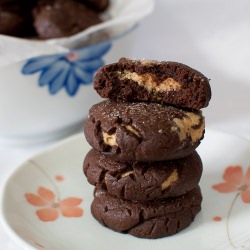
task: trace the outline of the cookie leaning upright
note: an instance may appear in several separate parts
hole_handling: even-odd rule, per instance
[[[201,73],[183,64],[175,62],[161,62],[150,60],[133,60],[122,58],[118,62],[101,67],[95,76],[94,87],[101,97],[117,101],[125,101],[129,102],[138,101],[147,101],[174,105],[179,107],[195,109],[201,109],[208,106],[211,96],[211,90],[209,80]]]

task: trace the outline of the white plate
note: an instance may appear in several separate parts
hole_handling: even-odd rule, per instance
[[[175,249],[179,250],[210,249],[250,249],[250,204],[243,201],[240,195],[242,191],[236,191],[228,193],[222,193],[212,188],[213,185],[224,182],[223,177],[224,171],[228,169],[226,179],[232,181],[232,173],[236,170],[243,170],[244,176],[250,164],[250,142],[242,139],[212,131],[207,129],[204,139],[198,149],[204,164],[204,172],[200,183],[204,199],[202,205],[202,210],[197,216],[194,222],[188,228],[173,236],[161,239],[153,240],[140,239],[129,235],[117,233],[102,226],[91,216],[90,205],[93,198],[93,188],[87,181],[82,172],[82,163],[86,152],[90,149],[82,134],[74,136],[62,142],[56,146],[30,159],[21,165],[10,177],[6,183],[3,191],[2,204],[2,215],[5,228],[13,239],[21,246],[26,249],[69,250],[135,250],[139,249],[148,250],[158,250]],[[44,193],[48,195],[54,194],[56,199],[61,198],[61,200],[71,197],[79,198],[74,200],[66,200],[75,206],[66,211],[64,207],[54,208],[55,213],[53,217],[54,221],[42,221],[53,219],[44,214],[40,215],[41,220],[35,212],[47,206],[33,206],[40,203],[34,199],[40,187],[40,191],[52,190]],[[62,215],[62,210],[78,217],[69,218]],[[245,188],[249,187],[245,193],[250,189],[250,180],[246,182]],[[227,168],[230,166],[238,166],[237,168]],[[48,196],[48,200],[54,198]],[[58,205],[55,200],[54,206]]]

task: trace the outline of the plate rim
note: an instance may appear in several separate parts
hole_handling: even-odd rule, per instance
[[[10,224],[5,215],[4,206],[4,202],[6,195],[7,188],[10,183],[12,178],[19,172],[24,168],[26,167],[27,162],[31,159],[33,159],[56,149],[77,139],[84,136],[83,133],[77,133],[73,135],[72,135],[57,142],[56,142],[43,150],[41,150],[38,152],[33,154],[26,158],[23,162],[16,166],[16,168],[7,175],[4,180],[2,185],[2,189],[0,195],[0,205],[1,203],[0,212],[0,221],[2,225],[4,230],[11,240],[12,239],[17,244],[17,248],[19,246],[27,250],[39,250],[39,249],[33,246],[26,241],[16,232],[15,231]]]
[[[25,240],[13,229],[5,215],[5,209],[4,211],[5,202],[4,202],[6,195],[7,189],[13,177],[24,168],[25,168],[28,161],[37,157],[44,155],[48,154],[47,153],[57,149],[58,148],[78,140],[80,137],[84,138],[84,136],[82,132],[70,136],[61,140],[38,152],[27,157],[27,159],[20,164],[16,166],[16,167],[5,179],[2,185],[2,188],[0,196],[0,201],[1,205],[0,210],[0,220],[4,230],[6,233],[16,244],[24,249],[29,250],[38,250],[40,249],[33,246]],[[206,128],[205,137],[207,132],[215,134],[219,134],[223,136],[229,137],[232,139],[237,139],[241,141],[250,146],[250,140],[246,138],[231,134],[217,130],[208,128]]]

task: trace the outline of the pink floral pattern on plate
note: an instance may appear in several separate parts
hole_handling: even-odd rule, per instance
[[[223,182],[212,186],[213,188],[214,189],[222,193],[238,192],[237,193],[237,195],[241,195],[241,197],[242,201],[246,203],[250,203],[250,167],[248,167],[247,171],[245,176],[244,176],[242,167],[240,166],[230,166],[228,167],[227,167],[224,173],[223,178],[225,181]]]
[[[233,241],[230,235],[229,228],[229,221],[233,208],[233,207],[236,202],[238,197],[240,196],[243,203],[250,203],[250,166],[248,167],[245,176],[242,166],[228,166],[225,170],[223,176],[224,181],[220,183],[213,185],[212,188],[217,191],[221,193],[227,193],[236,192],[236,194],[229,208],[229,210],[227,216],[226,226],[228,238],[231,245],[235,250],[237,247],[233,242]],[[215,220],[213,221],[221,221],[219,220],[213,219]],[[217,216],[213,218],[220,218]],[[239,247],[243,247],[245,246],[241,246]]]
[[[49,189],[43,187],[39,187],[41,188],[38,188],[37,194],[30,193],[26,193],[25,196],[26,200],[32,205],[38,207],[42,207],[42,208],[36,211],[36,215],[38,216],[40,220],[45,221],[56,221],[61,213],[64,217],[81,217],[83,214],[83,209],[77,206],[82,203],[82,199],[81,199],[74,197],[70,197],[62,200],[58,199],[56,199],[55,193]]]
[[[64,217],[82,217],[84,212],[82,208],[78,207],[82,204],[83,199],[75,197],[69,197],[65,199],[61,199],[59,190],[57,186],[54,182],[54,179],[50,177],[46,171],[36,162],[30,159],[30,163],[35,167],[44,175],[54,188],[55,192],[45,187],[39,187],[36,194],[34,193],[25,193],[24,195],[27,202],[32,205],[40,208],[36,212],[36,214],[40,220],[46,222],[50,222],[54,221],[58,219],[61,214]],[[55,180],[62,182],[64,179],[62,175],[56,175]]]

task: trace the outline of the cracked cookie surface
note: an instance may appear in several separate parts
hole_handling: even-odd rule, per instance
[[[209,80],[201,73],[183,64],[175,62],[161,62],[150,60],[133,60],[125,58],[121,58],[117,63],[106,65],[100,68],[95,76],[94,85],[95,89],[101,97],[114,100],[131,101],[146,101],[169,104],[181,107],[196,109],[200,109],[208,106],[211,96],[211,90]]]
[[[85,136],[88,142],[93,148],[107,156],[120,161],[162,161],[176,159],[184,157],[193,152],[203,138],[205,129],[205,122],[201,111],[195,110],[191,111],[177,108],[171,106],[154,103],[137,102],[133,103],[117,102],[107,100],[93,105],[89,111],[89,116],[84,125],[84,130]]]
[[[116,231],[121,232],[128,233],[141,238],[159,238],[172,235],[177,233],[190,225],[201,208],[202,196],[198,186],[191,191],[184,195],[178,197],[156,200],[148,202],[136,202],[123,200],[110,195],[101,189],[96,188],[94,201],[92,202],[91,211],[96,220],[105,226]]]
[[[97,186],[100,186],[111,195],[124,199],[141,201],[180,196],[190,191],[198,185],[202,172],[202,162],[197,152],[195,151],[188,156],[177,160],[154,162],[118,162],[106,157],[97,151],[91,149],[84,159],[83,170],[90,184]]]

